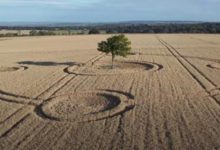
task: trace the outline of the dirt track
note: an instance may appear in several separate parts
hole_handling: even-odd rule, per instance
[[[113,71],[108,69],[108,61],[110,65],[111,56],[100,54],[96,49],[98,41],[106,39],[109,35],[81,36],[76,36],[8,38],[0,43],[0,149],[85,149],[178,149],[220,149],[220,35],[189,35],[174,34],[140,35],[127,35],[132,42],[132,47],[134,54],[125,58],[117,57],[116,67]]]

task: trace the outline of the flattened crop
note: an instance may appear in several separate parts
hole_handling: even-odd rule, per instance
[[[65,69],[65,73],[66,72],[70,74],[85,75],[108,75],[125,74],[125,73],[129,74],[147,71],[157,71],[163,68],[163,66],[162,65],[150,62],[140,61],[116,61],[114,64],[114,69],[111,69],[111,63],[107,61],[100,61],[96,63],[89,67],[88,66],[84,67],[82,65],[80,66],[72,66],[68,68]]]
[[[117,115],[122,113],[126,111],[130,108],[134,108],[134,101],[129,99],[128,97],[122,94],[104,91],[93,91],[91,92],[76,92],[72,94],[61,96],[55,97],[50,99],[46,102],[40,106],[38,112],[41,112],[41,116],[48,119],[52,120],[61,121],[80,122],[91,121],[99,120]]]

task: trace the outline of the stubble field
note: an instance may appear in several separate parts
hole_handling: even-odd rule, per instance
[[[109,35],[56,36],[44,37],[0,38],[0,150],[17,149],[137,149],[211,149],[216,150],[220,149],[220,35],[190,34],[137,34],[127,35],[127,37],[131,40],[133,53],[126,58],[116,57],[115,69],[108,69],[111,62],[111,56],[100,53],[96,50],[98,42],[106,39]]]

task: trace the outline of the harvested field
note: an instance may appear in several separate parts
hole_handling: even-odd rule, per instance
[[[19,66],[17,67],[0,67],[0,72],[8,72],[21,70],[25,70],[28,68],[23,66]]]
[[[119,93],[107,92],[80,92],[69,95],[66,95],[50,99],[51,100],[46,103],[41,105],[41,106],[40,110],[35,110],[42,114],[41,115],[41,116],[52,120],[62,121],[81,122],[100,120],[106,118],[111,117],[124,112],[128,110],[130,108],[134,107],[134,102],[127,97],[122,95],[117,94]]]
[[[0,34],[5,34],[9,33],[16,34],[25,35],[29,35],[30,31],[31,30],[0,30]]]
[[[139,73],[145,71],[157,71],[163,68],[163,66],[155,63],[140,61],[115,61],[114,64],[114,69],[112,69],[112,66],[110,61],[100,61],[95,63],[94,63],[89,67],[81,64],[72,66],[69,67],[64,69],[64,72],[71,74],[82,75],[89,75],[93,76],[102,75],[108,75],[123,74],[127,73],[128,74],[135,73]]]
[[[220,63],[214,63],[206,65],[210,68],[215,69],[220,69]]]
[[[116,57],[115,69],[111,70],[111,56],[100,53],[96,50],[98,42],[105,39],[111,35],[95,35],[36,37],[6,38],[0,41],[0,150],[17,149],[91,149],[198,149],[220,149],[220,46],[220,35],[198,34],[147,34],[127,34],[132,43],[132,53],[126,58]]]

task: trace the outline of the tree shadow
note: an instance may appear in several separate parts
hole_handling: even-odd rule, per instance
[[[34,61],[23,61],[19,62],[16,63],[20,64],[25,65],[30,65],[45,66],[54,66],[65,65],[70,66],[75,65],[78,63],[72,62],[66,62],[60,63],[48,61],[38,61],[40,62]]]

